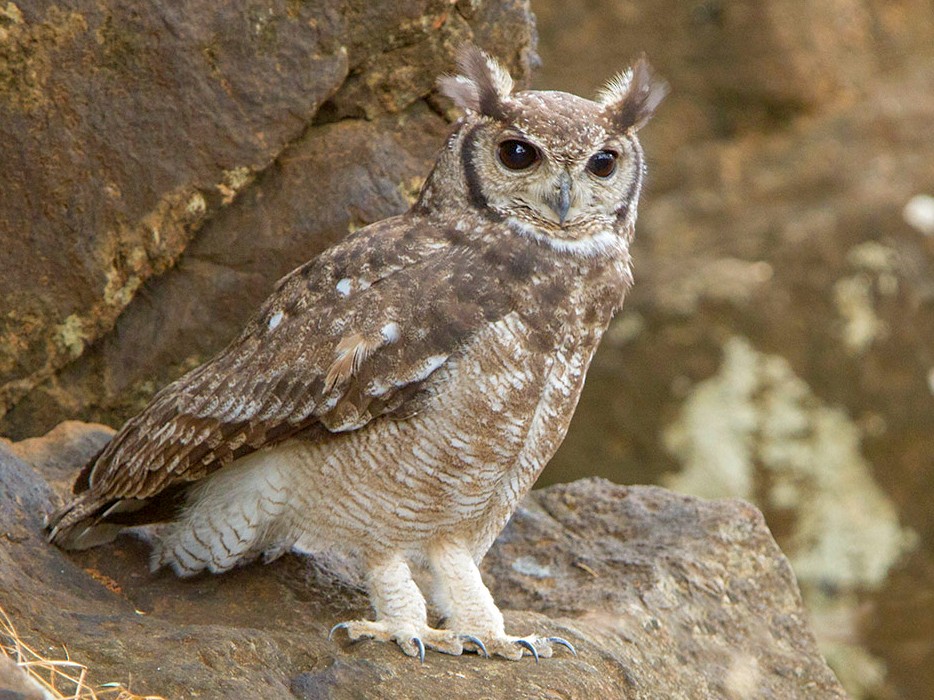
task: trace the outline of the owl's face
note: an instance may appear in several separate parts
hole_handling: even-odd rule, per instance
[[[569,94],[557,92],[524,92],[511,97],[512,117],[506,124],[494,119],[482,122],[474,134],[474,146],[469,155],[478,174],[481,190],[489,206],[502,215],[555,236],[573,238],[594,226],[610,227],[621,209],[632,196],[631,187],[641,173],[642,157],[634,137],[607,131],[599,108],[595,103]]]
[[[475,49],[468,49],[460,59],[464,75],[441,80],[442,90],[467,112],[458,130],[465,181],[472,203],[503,219],[516,230],[552,240],[578,241],[621,228],[632,228],[643,172],[643,155],[635,132],[648,120],[667,91],[664,83],[654,81],[645,61],[613,80],[595,102],[562,92],[536,91],[512,92],[512,80],[496,62]]]

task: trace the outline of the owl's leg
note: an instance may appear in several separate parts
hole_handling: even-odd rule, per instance
[[[435,586],[433,599],[445,618],[444,627],[459,634],[463,639],[468,635],[483,642],[485,653],[515,660],[521,659],[525,653],[536,658],[553,656],[553,645],[564,646],[576,655],[573,646],[565,640],[557,637],[514,637],[506,634],[503,615],[496,605],[491,594],[483,582],[479,570],[469,550],[461,544],[446,543],[432,550],[429,559],[434,577]]]
[[[332,628],[330,637],[338,629],[345,629],[352,641],[365,638],[395,642],[408,656],[417,656],[424,662],[425,647],[446,653],[458,655],[464,651],[464,643],[472,643],[480,649],[483,645],[478,640],[447,630],[438,630],[428,626],[426,605],[423,595],[413,579],[408,565],[402,557],[395,557],[370,566],[367,575],[367,584],[371,601],[376,615],[376,621],[360,620],[339,623]]]

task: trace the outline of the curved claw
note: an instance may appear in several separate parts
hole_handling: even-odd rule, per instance
[[[483,653],[485,657],[489,658],[489,654],[486,648],[484,643],[478,638],[472,635],[464,634],[459,636],[462,642],[468,642],[473,644],[478,647],[478,650]]]
[[[425,648],[424,644],[420,638],[416,636],[410,640],[418,647],[419,657],[420,663],[424,664],[425,658]]]
[[[531,642],[526,639],[519,638],[514,643],[529,650],[531,654],[534,658],[537,664],[539,661],[539,655],[535,647]]]
[[[327,637],[330,642],[335,632],[340,629],[346,629],[350,626],[350,622],[341,622],[334,625],[329,632]]]
[[[566,647],[576,658],[577,654],[575,647],[571,643],[564,639],[559,637],[548,637],[547,640],[550,643]]]

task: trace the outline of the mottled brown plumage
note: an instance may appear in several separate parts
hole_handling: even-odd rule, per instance
[[[270,558],[290,549],[350,557],[361,566],[377,619],[342,624],[352,636],[396,641],[407,654],[422,654],[425,646],[453,654],[469,648],[512,658],[551,652],[552,639],[510,637],[476,566],[564,437],[594,351],[631,282],[629,253],[644,165],[635,131],[648,120],[666,92],[643,62],[608,85],[597,103],[559,92],[514,92],[508,73],[472,47],[461,56],[462,75],[441,80],[442,90],[465,110],[411,211],[364,228],[284,278],[242,334],[216,357],[160,391],[142,413],[130,420],[76,479],[74,499],[50,519],[50,539],[75,549],[100,543],[124,525],[175,517],[153,557],[153,566],[170,565],[183,576],[205,569],[219,572],[260,555]],[[428,597],[445,620],[444,630],[428,627],[425,599],[411,577],[410,565],[425,566],[434,578]]]

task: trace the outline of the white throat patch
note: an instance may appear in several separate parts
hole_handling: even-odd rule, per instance
[[[546,245],[556,251],[584,257],[594,257],[598,256],[617,257],[626,253],[627,246],[623,238],[611,230],[605,229],[589,237],[578,239],[561,239],[550,236],[529,225],[510,216],[505,222],[512,230],[537,242]]]

